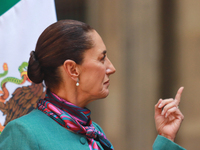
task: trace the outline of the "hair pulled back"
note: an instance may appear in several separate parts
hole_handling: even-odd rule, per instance
[[[65,60],[69,59],[74,61],[78,64],[81,64],[83,60],[83,53],[87,50],[93,48],[93,43],[91,38],[88,33],[93,30],[90,26],[82,22],[73,20],[61,20],[46,28],[40,36],[37,42],[35,51],[31,52],[29,61],[28,70],[28,75],[31,81],[35,83],[40,83],[44,80],[47,87],[50,88],[57,88],[61,81],[61,77],[57,67],[61,66]]]

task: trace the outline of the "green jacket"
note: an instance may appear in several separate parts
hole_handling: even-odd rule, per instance
[[[30,113],[20,118],[14,120],[8,123],[6,127],[4,129],[0,136],[0,150],[89,150],[89,148],[87,140],[83,135],[76,134],[66,129],[60,125],[48,116],[39,110],[34,110]],[[101,128],[95,123],[93,122],[94,127],[98,130],[102,132],[103,132]],[[103,149],[98,141],[97,140],[97,144]]]
[[[175,143],[168,139],[162,136],[158,135],[153,145],[153,150],[185,150],[185,149]]]
[[[38,110],[34,110],[30,113],[20,118],[14,120],[9,123],[5,128],[0,136],[0,150],[89,150],[87,139],[82,135],[76,134],[66,129],[42,112]],[[155,141],[153,146],[153,150],[183,150],[185,149],[171,141],[163,137],[158,135]],[[93,122],[94,127],[99,131],[104,132],[97,124]],[[98,141],[97,140],[97,144],[103,149]]]

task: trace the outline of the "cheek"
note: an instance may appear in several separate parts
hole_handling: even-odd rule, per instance
[[[84,87],[89,90],[96,90],[102,88],[101,86],[103,85],[105,76],[105,72],[106,72],[104,68],[105,67],[100,67],[96,68],[87,68],[87,72],[86,70],[83,77],[82,75],[81,81]]]

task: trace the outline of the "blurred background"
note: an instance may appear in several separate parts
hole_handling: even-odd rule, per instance
[[[114,65],[117,71],[114,75],[110,76],[110,94],[106,99],[98,100],[88,105],[92,112],[92,120],[96,122],[102,127],[108,138],[114,146],[115,150],[150,150],[157,135],[154,122],[154,106],[160,98],[173,98],[181,85],[185,87],[179,107],[185,116],[182,126],[177,135],[176,142],[188,150],[192,150],[200,148],[199,144],[200,136],[200,66],[200,7],[200,1],[196,0],[114,0],[55,0],[57,19],[70,19],[79,20],[87,23],[97,30],[103,39],[107,48],[109,58]],[[38,26],[42,24],[33,22]]]
[[[102,37],[107,47],[108,52],[108,56],[116,68],[116,73],[111,76],[110,94],[106,99],[93,102],[89,106],[92,112],[92,119],[98,123],[103,129],[110,140],[113,144],[116,150],[146,150],[151,148],[157,134],[155,129],[154,120],[154,106],[157,102],[159,98],[173,98],[181,85],[185,87],[182,97],[180,108],[185,117],[184,121],[176,138],[176,142],[187,149],[195,150],[199,148],[200,132],[200,66],[200,8],[200,1],[196,0],[138,0],[117,0],[113,1],[109,0],[55,0],[58,20],[63,19],[76,19],[90,24]]]

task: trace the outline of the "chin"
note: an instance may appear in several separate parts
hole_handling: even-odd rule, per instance
[[[93,95],[94,98],[97,99],[101,99],[106,98],[109,94],[109,90],[107,89],[103,89],[105,90],[102,90],[99,92]]]
[[[108,89],[102,94],[102,98],[106,98],[109,94],[109,90]]]

